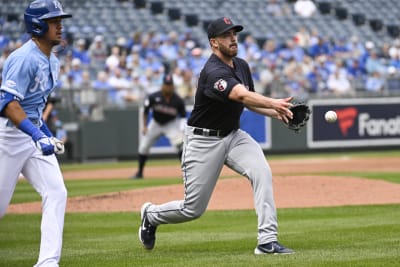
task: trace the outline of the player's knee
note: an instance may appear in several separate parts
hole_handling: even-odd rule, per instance
[[[188,205],[190,206],[185,206],[185,214],[188,219],[193,220],[198,218],[202,216],[204,213],[206,209],[206,206],[196,206]]]
[[[59,187],[51,190],[43,194],[42,193],[42,197],[48,199],[52,201],[62,202],[66,202],[68,193],[67,194],[67,190],[65,186],[61,186]]]

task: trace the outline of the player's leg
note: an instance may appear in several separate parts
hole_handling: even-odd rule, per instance
[[[7,208],[10,202],[19,178],[20,173],[22,168],[22,165],[25,160],[21,158],[8,155],[8,148],[2,145],[0,148],[0,218],[2,218],[6,213]]]
[[[262,150],[258,143],[246,133],[244,131],[238,130],[235,135],[230,147],[226,165],[240,174],[245,176],[250,180],[254,195],[254,199],[255,207],[258,219],[258,243],[261,244],[271,242],[277,240],[277,219],[273,193],[272,178],[271,170],[266,160]]]
[[[148,158],[149,151],[156,141],[161,137],[162,133],[162,127],[154,121],[152,120],[149,124],[147,133],[143,136],[140,142],[138,152],[138,169],[136,173],[132,178],[136,179],[144,177],[143,176],[143,171]]]
[[[67,191],[65,187],[63,177],[55,155],[47,156],[43,156],[38,152],[26,162],[26,163],[22,171],[24,175],[31,184],[42,197],[42,210],[41,233],[41,241],[39,257],[36,267],[43,266],[57,266],[61,256],[65,209],[66,209],[67,195]]]
[[[184,200],[173,201],[159,205],[151,205],[147,210],[148,217],[151,224],[155,226],[162,224],[179,223],[192,220],[201,216],[206,209],[224,163],[225,157],[225,143],[224,139],[213,137],[206,137],[190,134],[186,136],[182,159],[182,172],[184,183]]]
[[[179,160],[182,161],[183,143],[183,133],[180,129],[180,123],[179,119],[174,119],[176,120],[172,121],[166,125],[165,126],[163,132],[163,133],[169,140],[170,144],[174,146],[175,147],[177,151],[177,155]]]
[[[11,199],[24,163],[32,152],[32,146],[30,142],[31,138],[17,130],[10,127],[6,127],[3,123],[0,126],[0,137],[1,141],[0,148],[0,218],[4,216]],[[5,121],[4,119],[0,121]]]

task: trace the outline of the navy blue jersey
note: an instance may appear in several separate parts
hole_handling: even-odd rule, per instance
[[[162,125],[167,123],[175,119],[178,115],[182,118],[186,118],[186,113],[184,101],[180,96],[175,93],[168,99],[163,95],[161,91],[158,91],[154,93],[149,95],[144,104],[145,111],[144,109],[145,114],[149,114],[151,108],[153,112],[153,117],[156,122]]]
[[[233,58],[234,68],[232,68],[219,59],[215,54],[212,54],[206,63],[200,74],[196,91],[194,108],[188,121],[188,125],[196,127],[219,130],[229,132],[240,127],[240,117],[244,107],[243,104],[229,99],[228,97],[233,87],[239,84],[243,84],[249,91],[254,91],[254,85],[249,66],[244,60],[237,57]]]

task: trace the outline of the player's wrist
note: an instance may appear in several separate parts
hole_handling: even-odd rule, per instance
[[[32,138],[35,142],[37,141],[44,136],[46,135],[38,128],[27,118],[25,118],[25,119],[21,121],[18,127],[20,130],[32,137]]]
[[[47,137],[53,137],[53,134],[52,133],[43,119],[41,119],[42,126],[41,124],[40,129]]]

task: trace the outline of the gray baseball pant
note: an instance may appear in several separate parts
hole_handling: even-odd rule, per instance
[[[204,213],[206,209],[220,173],[224,164],[233,170],[248,178],[251,184],[254,195],[255,208],[258,220],[258,244],[262,244],[277,241],[277,219],[273,193],[271,170],[259,145],[252,137],[245,132],[241,130],[234,131],[224,138],[198,135],[193,134],[193,128],[187,125],[185,133],[184,148],[182,159],[182,169],[185,191],[183,200],[173,201],[158,205],[151,205],[147,210],[147,215],[150,222],[153,225],[180,223],[192,220],[199,217]]]

